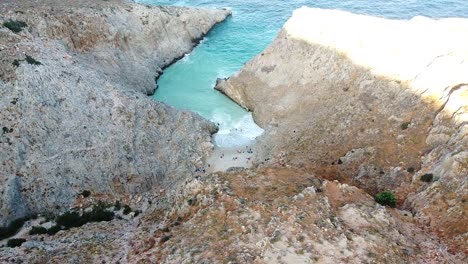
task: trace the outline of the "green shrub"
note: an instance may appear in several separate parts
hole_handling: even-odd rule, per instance
[[[191,198],[187,200],[188,205],[193,206],[194,206],[196,202],[196,198]]]
[[[396,199],[395,195],[392,192],[386,191],[379,193],[375,196],[375,201],[380,204],[386,206],[396,207]]]
[[[114,212],[108,211],[106,209],[107,205],[101,202],[96,205],[94,205],[92,210],[88,212],[84,212],[81,216],[78,212],[72,211],[66,212],[55,219],[55,221],[59,227],[62,227],[66,229],[82,226],[87,223],[92,222],[111,221],[114,217]]]
[[[84,190],[81,194],[84,198],[86,198],[90,196],[91,194],[92,193],[88,190]]]
[[[82,218],[85,223],[92,222],[111,221],[114,217],[114,212],[108,211],[106,209],[106,205],[99,203],[99,204],[94,206],[92,210],[89,212],[85,212],[82,216]]]
[[[48,233],[47,232],[47,229],[41,226],[33,226],[29,232],[29,235],[44,234]]]
[[[53,235],[60,231],[61,229],[62,228],[58,225],[55,225],[51,227],[52,228],[47,229],[47,234],[49,235]]]
[[[409,122],[405,122],[403,123],[402,123],[400,127],[401,127],[402,130],[404,130],[408,129],[411,123]]]
[[[19,67],[20,65],[20,60],[16,59],[15,59],[12,64],[14,67]]]
[[[23,217],[14,220],[4,227],[0,227],[0,240],[10,237],[16,234],[22,227],[26,221],[30,219],[30,217]]]
[[[26,59],[25,59],[28,64],[35,65],[42,65],[42,63],[41,63],[30,56],[26,55]]]
[[[57,217],[55,221],[56,221],[57,225],[58,225],[65,228],[66,229],[74,227],[78,227],[84,225],[83,220],[78,212],[66,212],[61,215]]]
[[[170,240],[171,236],[166,236],[162,237],[160,241],[162,242],[160,243],[164,243]]]
[[[121,209],[121,206],[120,201],[117,200],[114,205],[114,210],[117,211]]]
[[[132,210],[130,206],[126,205],[124,207],[123,213],[124,215],[128,215]]]
[[[26,240],[21,238],[13,238],[15,239],[11,239],[7,241],[7,246],[12,248],[21,246]]]
[[[430,174],[425,174],[422,176],[421,176],[420,180],[424,182],[432,182],[433,180],[433,174],[429,173]]]
[[[16,33],[18,33],[22,31],[24,27],[27,27],[27,24],[23,21],[10,20],[8,21],[3,22],[3,26],[7,28]]]

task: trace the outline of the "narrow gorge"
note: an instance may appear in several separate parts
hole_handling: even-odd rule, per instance
[[[0,263],[466,263],[468,250],[467,222],[468,140],[468,19],[417,17],[399,20],[329,9],[302,7],[302,0],[289,3],[296,9],[269,45],[272,27],[264,27],[265,35],[242,40],[237,47],[235,36],[222,36],[222,30],[247,30],[250,22],[235,16],[256,16],[251,10],[265,3],[239,4],[229,8],[201,8],[147,5],[156,1],[98,0],[7,0],[0,3],[0,237]],[[377,198],[384,191],[396,198],[386,205]],[[253,45],[257,42],[247,53],[241,45]],[[275,13],[267,6],[267,16]]]
[[[50,1],[41,6],[33,1],[8,1],[1,5],[4,21],[24,21],[28,26],[19,32],[14,32],[6,27],[1,27],[1,123],[3,128],[0,157],[2,165],[1,176],[0,224],[5,224],[10,220],[32,214],[60,212],[69,209],[78,194],[85,190],[112,195],[116,198],[148,191],[159,186],[170,186],[174,189],[181,183],[193,176],[193,171],[203,163],[212,146],[210,137],[217,129],[213,124],[190,112],[176,110],[147,97],[156,87],[154,80],[161,72],[161,68],[188,53],[213,25],[224,20],[231,12],[224,10],[207,10],[172,7],[155,7],[132,4],[122,1]]]

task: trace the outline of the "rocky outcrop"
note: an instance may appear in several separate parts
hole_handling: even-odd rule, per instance
[[[220,81],[216,88],[252,112],[255,119],[266,131],[256,148],[261,154],[257,162],[277,165],[302,167],[322,178],[335,179],[361,187],[372,194],[387,189],[396,191],[400,204],[410,209],[437,233],[450,241],[451,250],[459,251],[467,248],[466,232],[468,161],[467,123],[468,65],[467,40],[468,19],[446,19],[434,20],[418,16],[409,21],[397,21],[352,14],[343,11],[303,8],[296,11],[270,46],[252,60],[239,72],[226,81]]]
[[[217,130],[213,124],[192,113],[179,111],[148,98],[155,88],[155,80],[162,68],[189,51],[211,27],[229,15],[229,11],[193,9],[178,7],[150,7],[117,0],[109,1],[3,1],[0,5],[0,21],[23,21],[28,25],[18,32],[4,26],[0,26],[0,124],[3,129],[0,136],[0,226],[12,219],[33,213],[64,211],[71,205],[77,195],[86,189],[94,193],[110,193],[115,196],[139,193],[158,186],[175,188],[192,175],[194,170],[203,163],[212,146],[210,136]]]
[[[263,166],[253,169],[233,168],[224,173],[209,174],[198,168],[211,145],[209,137],[216,127],[193,114],[178,111],[145,98],[159,69],[184,49],[169,41],[173,32],[189,43],[198,38],[186,37],[201,25],[201,35],[227,12],[172,8],[144,7],[113,1],[70,1],[66,7],[57,4],[57,12],[23,17],[21,12],[8,13],[12,18],[36,22],[17,35],[0,27],[1,88],[0,93],[1,147],[1,219],[47,210],[61,211],[69,207],[83,215],[101,201],[108,213],[117,216],[109,222],[87,221],[62,225],[43,217],[29,221],[13,237],[27,240],[14,249],[1,246],[7,241],[0,241],[0,262],[55,263],[314,263],[466,263],[466,182],[467,178],[466,105],[467,100],[465,42],[454,33],[467,28],[462,20],[430,20],[421,17],[410,21],[391,21],[339,12],[304,8],[296,11],[273,44],[231,79],[219,83],[218,88],[254,112],[255,119],[267,130],[254,151]],[[383,189],[392,189],[400,197],[398,209],[378,205],[370,194]],[[165,17],[174,23],[168,30],[167,41],[159,40],[157,28]],[[58,224],[57,234],[28,234],[34,224],[51,229]],[[419,37],[428,43],[443,31],[447,42],[421,46]],[[36,2],[12,3],[4,4],[11,10],[21,10]],[[96,31],[112,32],[104,38],[87,24],[100,18]],[[149,22],[135,22],[141,11],[149,12]],[[126,38],[112,37],[128,27],[132,28]],[[421,30],[418,40],[413,38],[413,30],[430,27],[432,31]],[[130,70],[138,68],[143,71],[138,79]],[[195,24],[182,26],[184,19],[194,19]],[[98,17],[80,18],[90,14],[104,14]],[[148,34],[161,42],[147,41]],[[122,21],[127,16],[125,27],[114,21]],[[73,27],[60,26],[64,20]],[[126,214],[124,204],[132,207]],[[67,15],[77,16],[69,21]]]
[[[0,248],[0,262],[12,262],[41,263],[45,261],[52,263],[100,263],[104,261],[112,263],[221,263],[225,262],[242,263],[446,263],[464,263],[461,256],[451,255],[436,238],[427,234],[413,223],[413,217],[410,212],[387,208],[375,203],[372,197],[358,188],[332,181],[321,180],[301,170],[284,168],[258,170],[217,174],[191,181],[177,198],[170,208],[163,211],[153,205],[138,217],[114,220],[110,222],[92,223],[82,227],[60,232],[53,236],[37,235],[27,237],[27,241],[19,248]],[[148,201],[165,199],[163,194],[147,193],[141,198],[140,208],[147,207]]]

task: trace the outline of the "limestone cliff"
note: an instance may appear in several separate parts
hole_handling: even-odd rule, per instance
[[[372,194],[386,189],[398,192],[399,203],[414,211],[421,220],[439,234],[453,242],[451,249],[458,251],[467,248],[466,234],[468,230],[466,226],[468,165],[467,116],[468,100],[468,20],[455,18],[435,20],[418,16],[406,22],[353,14],[341,11],[313,9],[304,7],[296,11],[270,46],[252,60],[239,72],[227,80],[220,81],[216,88],[252,112],[256,121],[267,130],[256,148],[261,152],[258,163],[303,167],[322,178],[335,179],[364,188]]]
[[[146,97],[155,90],[155,78],[161,73],[161,68],[187,53],[211,27],[229,15],[229,11],[193,9],[178,7],[153,7],[134,4],[119,0],[107,1],[9,1],[0,2],[0,84],[0,124],[3,129],[0,136],[0,226],[12,219],[32,213],[66,211],[80,192],[87,190],[96,193],[110,193],[116,196],[139,193],[161,185],[176,188],[178,184],[192,177],[195,168],[201,165],[211,148],[211,135],[217,127],[195,114],[176,110]]]
[[[232,168],[223,174],[194,170],[210,146],[209,137],[215,127],[192,114],[178,111],[144,98],[149,90],[127,85],[141,80],[115,72],[125,71],[117,62],[132,53],[132,44],[125,50],[111,45],[104,48],[82,41],[54,33],[31,33],[32,26],[17,35],[0,28],[0,33],[26,44],[16,45],[24,54],[17,54],[12,47],[0,56],[2,65],[16,64],[0,70],[5,85],[0,98],[3,122],[2,146],[11,146],[1,152],[7,176],[18,171],[18,175],[2,178],[4,203],[20,212],[61,201],[73,210],[52,219],[43,215],[27,222],[13,237],[21,240],[18,247],[4,247],[7,241],[0,241],[0,262],[47,263],[377,263],[466,263],[466,165],[466,88],[463,84],[465,61],[463,48],[467,44],[461,39],[429,47],[421,46],[415,51],[406,49],[419,44],[412,36],[414,22],[424,29],[431,24],[432,34],[444,32],[448,40],[457,39],[449,31],[466,22],[455,20],[435,21],[419,18],[410,22],[391,21],[339,12],[303,8],[297,11],[271,46],[247,65],[240,73],[217,87],[254,112],[255,119],[267,129],[257,148],[262,166],[250,169]],[[69,6],[81,3],[105,13],[105,21],[116,15],[145,8],[135,5],[129,11],[115,1],[84,1],[69,1]],[[381,189],[391,189],[399,194],[400,202],[396,209],[375,203],[371,193]],[[101,204],[112,219],[83,222],[81,218],[97,205]],[[183,12],[206,19],[208,11],[168,8],[175,29]],[[452,51],[425,64],[424,59],[435,46]],[[400,46],[395,51],[383,45],[393,37]],[[395,29],[411,42],[400,43],[392,33]],[[38,40],[39,34],[52,34],[57,40]],[[111,66],[96,58],[111,58],[115,59]],[[53,191],[41,198],[42,185]],[[139,37],[141,31],[131,31],[129,40]],[[145,55],[145,44],[133,56]],[[44,229],[47,233],[30,233],[35,227]],[[416,78],[409,80],[412,67],[417,70]],[[79,15],[68,23],[81,25]],[[75,214],[74,219],[62,220],[71,212]],[[143,68],[151,79],[156,73]],[[162,10],[149,7],[157,16]],[[92,192],[75,195],[86,188]],[[171,183],[181,186],[176,193]],[[28,37],[38,41],[29,45]],[[165,62],[155,61],[160,68]],[[30,174],[44,171],[49,174]]]

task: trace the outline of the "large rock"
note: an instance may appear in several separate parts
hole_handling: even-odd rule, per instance
[[[0,26],[0,124],[3,129],[0,136],[0,226],[11,219],[32,213],[48,211],[62,211],[68,208],[78,194],[84,190],[89,190],[93,193],[109,193],[116,196],[139,193],[158,186],[176,188],[178,184],[191,177],[196,167],[201,165],[212,146],[210,136],[217,130],[213,124],[192,113],[179,111],[148,98],[155,88],[155,80],[162,68],[189,51],[211,27],[229,15],[229,11],[192,9],[175,7],[150,7],[119,1],[7,1],[0,4],[1,22],[11,19],[25,21],[28,26],[18,33]]]
[[[259,161],[282,165],[301,166],[324,178],[341,180],[365,188],[370,194],[386,189],[398,191],[399,205],[411,193],[405,204],[442,236],[455,239],[452,250],[467,248],[466,231],[468,160],[467,125],[468,79],[468,20],[456,18],[435,20],[418,16],[406,22],[353,14],[341,11],[304,8],[295,11],[271,45],[228,80],[219,82],[217,88],[246,108],[252,110],[255,120],[267,131],[259,141]],[[424,174],[433,174],[432,182],[427,183],[420,180]]]

